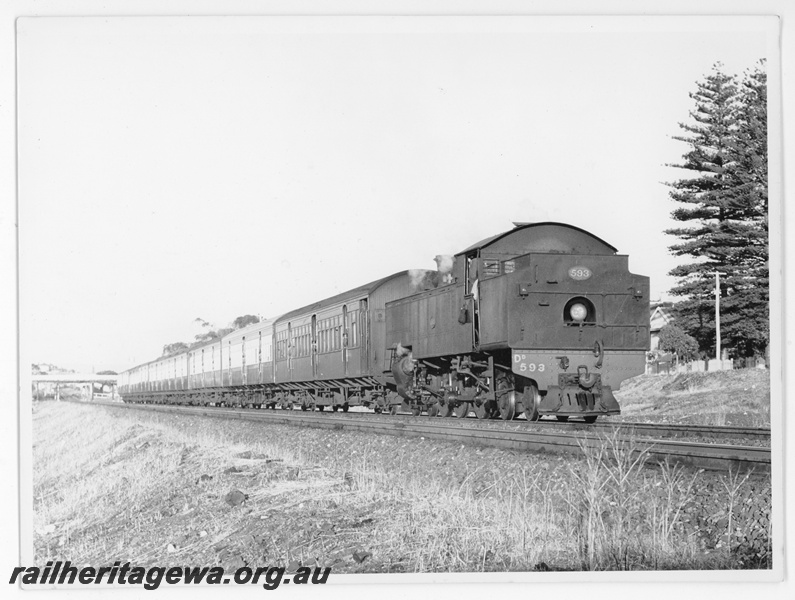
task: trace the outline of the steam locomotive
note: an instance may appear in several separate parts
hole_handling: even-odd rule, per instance
[[[394,414],[402,408],[416,414],[466,417],[537,420],[543,416],[578,417],[592,423],[597,417],[621,412],[613,393],[624,380],[644,372],[649,341],[649,278],[628,271],[628,257],[591,233],[565,223],[515,223],[513,229],[480,241],[451,257],[437,257],[437,270],[403,271],[237,331],[176,356],[165,357],[130,369],[120,375],[120,394],[125,402],[240,406],[311,410],[346,410],[356,405]]]

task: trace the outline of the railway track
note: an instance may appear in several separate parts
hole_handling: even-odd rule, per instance
[[[466,426],[458,420],[440,419],[369,419],[308,412],[241,409],[237,408],[130,404],[97,401],[85,404],[99,405],[124,410],[136,410],[263,422],[412,437],[420,437],[524,451],[576,454],[584,449],[598,447],[604,443],[604,435],[600,435],[600,430],[589,430],[582,428],[555,429],[530,427],[490,428]],[[695,467],[711,469],[750,469],[765,472],[770,470],[770,448],[758,446],[745,446],[636,437],[618,432],[622,440],[630,440],[636,450],[647,449],[652,460],[659,461],[671,460]],[[607,425],[614,428],[618,425]]]
[[[743,427],[648,423],[627,421],[613,421],[608,417],[606,421],[589,424],[577,420],[561,421],[543,419],[530,425],[523,419],[510,421],[503,421],[499,419],[481,420],[471,414],[467,419],[450,418],[444,419],[443,423],[465,427],[483,427],[503,430],[507,428],[523,429],[529,426],[550,430],[594,432],[594,431],[607,432],[619,429],[626,433],[647,437],[678,438],[721,440],[738,438],[752,442],[756,445],[770,445],[770,430],[762,428],[747,428]],[[348,418],[377,418],[390,420],[397,419],[413,421],[418,419],[425,420],[427,416],[414,416],[407,412],[402,412],[395,415],[377,415],[369,410],[365,412],[349,412],[344,414]],[[342,413],[330,413],[338,415]]]
[[[670,424],[654,424],[638,422],[629,422],[613,421],[604,423],[598,423],[591,426],[581,423],[575,424],[581,428],[594,427],[598,430],[610,430],[619,428],[625,431],[630,431],[643,435],[655,435],[665,437],[711,438],[716,439],[738,438],[770,443],[770,429],[721,426],[713,426]]]

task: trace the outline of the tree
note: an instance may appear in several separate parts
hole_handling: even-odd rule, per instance
[[[167,344],[163,346],[163,351],[161,357],[168,357],[173,356],[179,354],[188,350],[188,345],[183,342],[177,342],[175,343]]]
[[[669,273],[679,279],[678,285],[671,290],[672,295],[684,297],[675,307],[678,322],[685,331],[694,337],[703,351],[710,351],[715,347],[714,296],[715,272],[721,273],[721,343],[743,357],[762,352],[768,340],[767,213],[766,82],[762,62],[739,84],[735,76],[725,75],[719,63],[690,96],[695,102],[695,110],[689,112],[695,124],[678,124],[688,135],[673,137],[691,146],[682,163],[671,166],[690,171],[694,175],[669,184],[671,198],[682,205],[672,212],[672,219],[686,223],[687,227],[666,230],[682,241],[669,248],[674,255],[692,257],[694,261],[677,266]]]
[[[678,360],[687,362],[693,360],[697,357],[699,348],[696,340],[679,327],[673,324],[667,324],[660,331],[658,348],[663,351],[675,354]]]
[[[213,329],[214,325],[207,321],[201,318],[194,319],[194,323],[198,323],[206,330],[201,333],[196,335],[193,342],[189,344],[183,342],[179,342],[168,344],[163,347],[163,352],[162,357],[168,357],[183,353],[191,350],[206,343],[220,339],[236,330],[251,324],[260,322],[260,317],[253,315],[245,315],[237,317],[232,323],[232,327]]]
[[[243,328],[251,324],[260,323],[260,318],[255,315],[245,315],[237,317],[233,322],[232,325],[235,330]]]
[[[191,344],[191,348],[219,339],[234,331],[234,328],[221,328],[217,330],[213,330],[199,334],[195,336],[195,342]]]

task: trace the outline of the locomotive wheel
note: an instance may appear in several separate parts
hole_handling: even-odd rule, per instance
[[[504,392],[501,396],[498,404],[499,408],[500,418],[504,420],[511,420],[515,417],[516,394],[514,390]]]
[[[500,418],[504,420],[511,420],[515,417],[516,401],[516,392],[513,388],[513,383],[507,376],[501,376],[497,383],[497,404]]]
[[[534,422],[539,420],[540,416],[538,409],[541,402],[541,397],[537,385],[529,381],[524,388],[522,396],[522,400],[524,408],[524,412],[527,422]]]
[[[389,410],[389,414],[395,416],[393,415],[397,415],[399,409],[399,405],[395,404],[391,404]]]
[[[423,409],[419,406],[414,406],[413,408],[412,406],[411,412],[412,416],[418,416],[421,414],[422,410]]]
[[[430,417],[435,417],[439,415],[439,405],[435,403],[429,407],[427,411],[427,415]]]
[[[450,402],[446,402],[444,405],[440,406],[440,415],[443,417],[451,417],[454,413],[454,408]]]
[[[556,417],[558,421],[563,422],[567,422],[569,418],[569,416],[567,415],[557,415]]]
[[[490,419],[492,416],[492,410],[489,404],[489,401],[486,401],[478,406],[477,403],[473,403],[472,408],[475,414],[478,419]]]
[[[584,421],[589,424],[590,424],[594,423],[597,419],[598,415],[591,415],[584,417]]]
[[[471,409],[471,405],[467,402],[462,402],[454,409],[454,413],[456,417],[462,419],[467,417]]]

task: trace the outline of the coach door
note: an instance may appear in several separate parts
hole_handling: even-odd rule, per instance
[[[317,333],[317,315],[312,315],[311,323],[310,342],[311,367],[312,369],[312,379],[317,379],[318,367],[317,352],[318,354]]]
[[[360,355],[360,362],[361,368],[360,373],[365,374],[369,372],[368,363],[369,350],[368,317],[368,300],[364,299],[360,301],[360,308],[358,316],[357,327],[358,348]]]
[[[257,383],[261,384],[263,383],[262,354],[262,333],[260,330],[258,333],[258,344],[257,357],[258,363],[257,376],[258,380]]]
[[[347,305],[343,305],[342,310],[342,318],[341,345],[343,372],[346,377],[348,374],[348,353],[349,331],[348,314]]]
[[[293,363],[292,359],[294,351],[294,341],[292,336],[292,332],[291,323],[288,322],[287,337],[287,352],[288,374],[287,381],[293,381]]]
[[[348,311],[346,306],[343,309],[343,347],[346,357],[346,369],[345,374],[349,376],[357,376],[366,372],[366,356],[362,341],[361,325],[362,321],[362,305],[366,305],[366,299],[351,305]]]
[[[246,351],[246,339],[243,335],[241,343],[242,368],[242,384],[247,386],[247,374]]]

